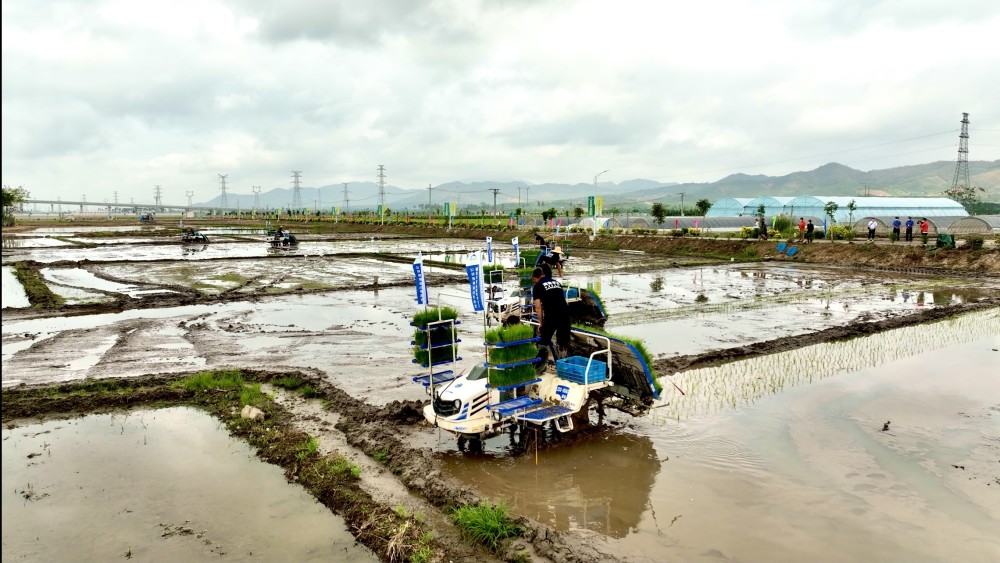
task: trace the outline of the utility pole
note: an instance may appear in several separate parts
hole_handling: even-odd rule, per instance
[[[343,183],[344,189],[344,213],[349,213],[349,200],[348,183]]]
[[[252,190],[254,194],[254,211],[259,210],[260,206],[259,195],[261,191],[261,186],[252,186]]]
[[[959,147],[955,173],[952,186],[952,190],[971,187],[968,165],[968,140],[969,136],[968,129],[969,124],[968,113],[963,113]]]
[[[300,181],[301,171],[292,171],[293,182],[293,194],[291,207],[297,210],[301,210],[302,207]]]
[[[680,206],[681,215],[683,218],[684,214],[684,198],[685,192],[679,192],[679,194],[681,198],[680,203],[681,201]]]
[[[162,207],[161,196],[161,185],[155,185],[155,204],[159,211]]]
[[[188,200],[188,208],[192,208],[192,198],[195,192],[191,191],[186,191],[186,195]]]
[[[226,190],[226,179],[228,175],[217,174],[219,175],[221,186],[220,191],[221,189],[220,207],[224,210],[228,208],[228,202]]]
[[[378,201],[380,208],[380,224],[384,224],[385,206],[385,169],[384,165],[378,165],[378,182],[379,188]]]
[[[497,195],[501,190],[498,188],[491,188],[487,190],[493,192],[494,201],[493,206],[493,214],[495,218],[498,218],[497,213],[497,205],[496,201]]]
[[[432,184],[429,183],[427,188],[428,192],[428,225],[431,224],[433,208],[432,201]]]
[[[114,191],[113,196],[114,205],[117,206],[118,204],[118,190]]]

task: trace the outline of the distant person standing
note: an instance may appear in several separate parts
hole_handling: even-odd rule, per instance
[[[892,240],[900,240],[900,231],[901,223],[898,216],[893,219],[892,225],[892,233],[893,237]]]
[[[905,224],[905,240],[908,242],[912,242],[913,238],[913,231],[914,223],[913,218],[909,216]]]
[[[925,240],[929,233],[929,223],[926,217],[921,219],[920,224],[920,233]]]
[[[799,233],[800,237],[799,238],[800,241],[804,241],[805,239],[806,223],[804,219],[800,217],[800,221],[798,225]]]
[[[535,239],[536,241],[537,246],[538,244],[540,250],[545,250],[547,247],[546,242],[544,238],[540,233],[536,233]]]
[[[872,217],[868,223],[868,241],[874,242],[875,238],[876,230],[878,225],[877,221]]]
[[[810,218],[806,226],[806,243],[811,243],[814,237],[814,232],[815,226]]]

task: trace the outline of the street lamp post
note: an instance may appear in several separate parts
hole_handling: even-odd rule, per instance
[[[681,215],[683,218],[684,214],[684,198],[685,192],[679,192],[679,194],[681,198],[680,209]]]
[[[596,199],[596,195],[597,188],[598,178],[605,173],[610,170],[605,170],[595,175],[593,181],[595,188],[595,192],[594,196]],[[593,235],[596,236],[597,234],[597,225],[598,221],[596,216],[597,214],[595,208],[595,215],[592,220],[593,220]]]

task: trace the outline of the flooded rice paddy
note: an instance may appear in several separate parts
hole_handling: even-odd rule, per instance
[[[3,560],[8,561],[217,561],[221,560],[298,561],[379,561],[370,550],[355,543],[343,520],[329,511],[302,488],[287,483],[281,469],[258,460],[244,442],[230,438],[225,428],[209,414],[188,407],[132,411],[126,415],[97,414],[75,419],[23,425],[3,432]]]
[[[993,309],[948,320],[663,376],[663,398],[646,418],[609,415],[610,428],[572,440],[553,441],[536,454],[512,455],[505,436],[488,441],[484,454],[459,453],[454,440],[429,427],[412,428],[412,444],[428,448],[445,474],[487,498],[504,499],[513,510],[629,561],[983,561],[1000,559],[1000,363],[1000,313]],[[460,264],[483,243],[469,240],[352,237],[348,240],[304,240],[296,250],[272,252],[261,242],[240,240],[257,232],[219,232],[209,245],[156,244],[42,247],[6,246],[4,253],[3,386],[237,368],[302,371],[318,375],[369,404],[427,399],[422,387],[411,382],[410,316],[416,308],[410,263],[418,251],[428,260]],[[655,358],[701,353],[854,324],[867,323],[1000,295],[1000,279],[886,274],[789,263],[694,265],[666,257],[583,251],[570,258],[564,282],[599,291],[614,333],[641,338]],[[203,509],[198,491],[183,491],[167,516],[150,515],[131,505],[110,503],[85,541],[71,534],[40,547],[29,533],[8,531],[8,504],[35,511],[52,497],[84,505],[98,497],[74,492],[91,486],[58,471],[59,464],[29,465],[61,451],[88,467],[110,462],[86,458],[79,443],[124,448],[123,458],[153,456],[146,441],[197,444],[220,438],[225,445],[200,446],[191,465],[224,463],[204,453],[223,449],[226,459],[250,457],[206,416],[187,408],[115,416],[104,415],[7,430],[3,447],[5,492],[4,558],[36,553],[53,560],[74,541],[93,542],[122,527],[103,559],[123,557],[127,550],[181,549],[196,560],[249,552],[266,560],[331,559],[330,546],[354,557],[372,557],[331,536],[343,523],[298,524],[296,518],[326,509],[292,508],[291,500],[267,502],[297,529],[275,528],[269,548],[226,528],[226,508]],[[31,315],[10,264],[29,259],[48,265],[39,270],[50,289],[74,304],[134,301],[136,308],[63,317]],[[431,300],[460,310],[460,353],[468,362],[482,359],[482,322],[472,311],[461,272],[430,263]],[[219,494],[219,507],[241,502],[241,485],[303,495],[295,487],[256,484],[267,477],[243,468],[247,476]],[[115,465],[114,478],[165,479],[149,464],[134,460]],[[181,293],[205,297],[197,304],[164,307],[164,296]],[[275,545],[294,550],[291,559],[264,556]],[[261,519],[272,512],[245,505],[246,516]],[[175,532],[182,529],[204,534],[210,545]],[[511,250],[495,243],[498,260],[513,260]],[[42,454],[15,464],[21,452],[37,449]],[[185,429],[176,439],[165,436],[174,427]],[[17,514],[26,527],[36,516]]]
[[[449,475],[491,497],[507,499],[520,512],[559,529],[601,534],[604,546],[632,561],[987,561],[1000,559],[1000,470],[1000,319],[994,311],[945,322],[881,333],[872,345],[855,341],[825,344],[786,354],[752,360],[683,374],[676,379],[689,395],[667,392],[669,406],[644,419],[628,419],[618,430],[564,445],[517,457],[496,453],[473,456],[445,448],[440,454]],[[744,397],[728,375],[759,372],[765,390],[757,397]],[[669,410],[676,402],[685,414],[678,420]],[[783,382],[775,373],[789,374]]]

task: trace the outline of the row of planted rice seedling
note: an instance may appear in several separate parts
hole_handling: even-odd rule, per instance
[[[751,404],[768,395],[777,393],[788,387],[884,364],[932,350],[969,341],[989,335],[1000,335],[1000,312],[991,310],[961,316],[935,323],[919,325],[844,341],[818,344],[787,352],[760,356],[714,367],[691,370],[674,375],[672,380],[686,392],[670,395],[668,407],[654,411],[654,418],[677,420]]]

